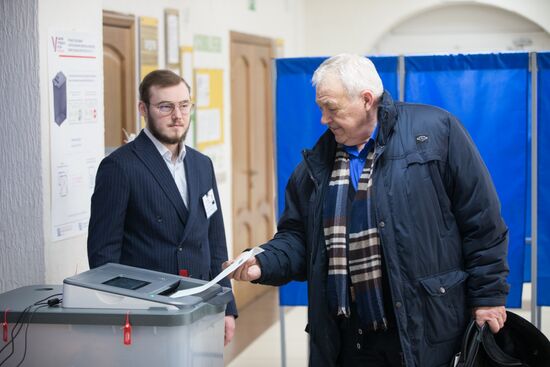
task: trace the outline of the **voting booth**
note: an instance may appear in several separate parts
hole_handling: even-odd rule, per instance
[[[0,342],[0,366],[42,366],[170,366],[223,367],[224,321],[226,304],[232,299],[231,290],[215,284],[198,293],[179,297],[177,293],[205,285],[204,281],[115,264],[107,264],[103,266],[66,279],[63,285],[41,285],[22,287],[0,295],[0,308],[3,324],[3,338]]]

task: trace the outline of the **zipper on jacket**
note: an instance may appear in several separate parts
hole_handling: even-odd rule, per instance
[[[387,253],[384,249],[385,240],[381,233],[380,236],[380,245],[384,253],[383,257],[384,265],[386,268],[387,283],[389,287],[390,295],[392,300],[395,300],[397,298],[395,292],[391,279],[389,275],[389,263]],[[383,153],[385,149],[385,145],[381,145],[375,144],[375,150],[374,165],[376,169],[376,164]],[[394,316],[396,321],[400,342],[403,337],[399,327],[400,322],[400,318],[394,310]],[[409,355],[408,351],[406,356],[404,351],[402,354],[403,364],[404,367],[406,365],[407,357]],[[379,214],[378,205],[376,205],[375,214],[376,221],[378,222],[379,218]],[[373,172],[372,180],[374,180],[378,170],[374,169]],[[375,187],[383,187],[383,184],[376,186],[373,181],[373,191]],[[372,192],[374,193],[376,201],[376,192]]]
[[[313,182],[317,190],[319,189],[319,184],[318,180],[314,177],[312,168],[311,167],[308,161],[308,157],[307,155],[308,151],[305,149],[303,149],[302,152],[303,159],[309,176],[310,178]]]
[[[313,232],[311,238],[312,242],[311,245],[312,247],[311,252],[311,256],[309,260],[309,272],[313,272],[314,260],[319,247],[314,245],[318,236],[318,229],[316,225],[317,217],[317,211],[315,207],[312,214],[312,219],[314,234]],[[307,154],[308,152],[305,148],[302,152],[303,160],[310,178],[314,184],[315,188],[315,195],[320,196],[320,186],[319,182],[315,177],[312,170],[311,166],[308,161],[308,156]],[[317,205],[317,203],[314,204]],[[308,276],[309,279],[309,273]]]

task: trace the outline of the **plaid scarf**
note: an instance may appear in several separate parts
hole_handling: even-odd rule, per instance
[[[339,145],[336,155],[323,210],[323,220],[325,243],[327,247],[329,263],[328,272],[328,291],[329,305],[332,311],[339,315],[350,316],[350,289],[349,278],[352,287],[359,316],[365,327],[371,330],[387,329],[387,322],[384,311],[382,289],[382,256],[380,244],[380,238],[374,216],[374,210],[371,198],[372,188],[371,178],[374,162],[374,146],[369,152],[362,172],[359,181],[356,193],[352,203],[351,211],[348,210],[348,194],[350,182],[350,161],[348,153]]]

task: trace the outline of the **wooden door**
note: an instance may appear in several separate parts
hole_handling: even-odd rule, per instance
[[[137,129],[136,117],[137,102],[135,88],[135,57],[134,53],[135,35],[134,17],[105,11],[103,13],[104,91],[105,129],[105,148],[107,154],[124,143],[126,139],[125,130],[128,134],[136,133]]]
[[[270,239],[274,233],[274,178],[272,78],[271,71],[272,41],[266,38],[231,32],[231,103],[232,113],[231,122],[232,126],[233,200],[233,257],[238,256],[244,249],[261,244]],[[238,306],[242,307],[266,291],[265,287],[242,282],[233,285]]]

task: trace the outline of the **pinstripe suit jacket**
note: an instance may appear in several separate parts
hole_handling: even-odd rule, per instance
[[[189,197],[188,209],[186,208],[173,178],[166,164],[151,140],[142,131],[135,140],[121,147],[102,160],[97,173],[95,189],[92,197],[88,241],[88,256],[90,269],[111,262],[175,274],[184,268],[190,277],[206,280],[210,280],[220,272],[222,262],[228,259],[222,214],[212,162],[208,157],[187,146],[184,161]],[[207,219],[202,197],[213,188],[218,210]],[[227,306],[226,314],[237,315],[236,307],[234,301]],[[220,284],[226,287],[231,287],[229,280],[225,278]]]

